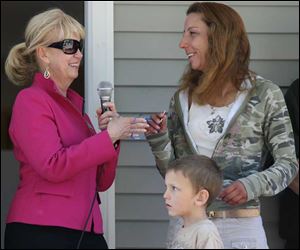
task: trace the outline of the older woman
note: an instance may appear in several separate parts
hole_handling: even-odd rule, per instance
[[[188,9],[184,25],[184,32],[179,46],[186,52],[189,65],[182,78],[180,87],[171,100],[168,121],[163,113],[152,115],[151,127],[147,130],[147,136],[154,155],[160,173],[164,176],[168,163],[173,160],[191,154],[201,154],[213,158],[222,170],[224,178],[223,189],[218,197],[208,209],[210,216],[217,226],[224,244],[224,248],[268,248],[267,242],[260,214],[260,208],[259,197],[274,195],[285,189],[297,174],[298,170],[291,123],[282,92],[277,85],[257,75],[249,70],[250,46],[242,19],[232,8],[220,3],[204,2],[192,4]],[[271,152],[275,160],[274,164],[269,168],[263,171],[263,165],[267,151]],[[174,223],[170,223],[169,231],[173,233]]]
[[[143,118],[125,118],[118,115],[113,103],[109,104],[111,110],[101,115],[101,110],[97,111],[102,132],[96,133],[89,118],[83,111],[83,99],[69,87],[78,76],[78,71],[82,58],[82,39],[84,39],[84,29],[75,19],[58,9],[53,9],[34,16],[29,22],[25,32],[25,42],[17,45],[11,49],[6,62],[6,72],[10,80],[19,86],[32,82],[31,86],[21,91],[15,101],[9,131],[14,147],[15,158],[20,162],[20,182],[8,214],[5,235],[5,248],[47,249],[89,248],[108,248],[103,235],[103,229],[98,192],[107,190],[114,181],[119,151],[119,140],[127,137],[133,133],[145,132],[145,128],[149,126]]]

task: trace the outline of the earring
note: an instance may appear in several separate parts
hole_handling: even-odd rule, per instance
[[[47,66],[46,70],[45,70],[43,75],[45,79],[49,79],[50,77],[50,73],[48,69],[48,68]]]

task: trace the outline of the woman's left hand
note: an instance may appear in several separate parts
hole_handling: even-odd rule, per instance
[[[114,117],[118,117],[121,116],[117,113],[115,105],[113,102],[106,102],[105,104],[109,109],[110,110],[103,113],[102,114],[102,109],[100,108],[96,110],[97,117],[98,119],[98,123],[99,129],[103,130],[107,129],[108,124]]]
[[[231,205],[238,205],[247,202],[247,193],[245,188],[243,184],[239,181],[236,181],[234,182],[222,190],[222,191],[219,196],[220,199]]]

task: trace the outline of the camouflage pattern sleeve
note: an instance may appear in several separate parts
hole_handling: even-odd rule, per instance
[[[171,99],[169,107],[167,125],[168,129],[167,133],[148,136],[147,139],[151,148],[152,152],[155,157],[156,163],[160,173],[164,177],[168,164],[172,161],[183,157],[195,153],[191,147],[192,147],[187,140],[187,136],[184,129],[183,125],[183,116],[181,106],[179,99],[179,91],[177,91]]]
[[[244,178],[239,179],[245,186],[248,196],[248,201],[263,196],[270,196],[275,195],[287,187],[298,173],[298,166],[296,158],[294,140],[291,122],[290,119],[283,95],[279,87],[271,83],[265,82],[268,86],[265,92],[259,97],[266,99],[265,109],[257,112],[264,112],[265,120],[263,126],[265,142],[271,153],[274,159],[274,164],[263,171],[252,174]]]
[[[174,96],[171,100],[169,116],[169,125],[168,123],[170,138],[174,149],[174,153],[175,159],[179,159],[186,156],[194,154],[197,154],[197,149],[193,148],[193,145],[189,138],[185,129],[184,122],[184,118],[183,109],[182,105],[180,101],[180,94],[185,94],[178,91],[177,91]]]
[[[168,127],[168,131],[165,133],[158,134],[149,136],[146,137],[151,149],[153,154],[155,158],[156,164],[159,171],[163,178],[165,176],[166,170],[170,161],[174,160],[174,150],[172,146],[171,138],[172,134],[172,122],[170,114],[172,114],[174,110],[174,97],[171,98],[170,105],[168,115],[168,122],[167,120]]]
[[[171,143],[167,132],[162,134],[159,134],[151,136],[148,136],[147,139],[153,154],[155,158],[156,165],[159,171],[163,178],[164,178],[168,164],[171,158],[173,158],[173,148],[171,147]],[[165,147],[161,146],[165,145]]]

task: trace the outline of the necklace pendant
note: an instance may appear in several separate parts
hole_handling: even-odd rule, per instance
[[[214,115],[216,111],[214,107],[211,107],[211,111],[210,115]]]

